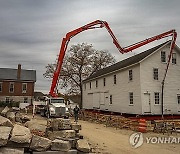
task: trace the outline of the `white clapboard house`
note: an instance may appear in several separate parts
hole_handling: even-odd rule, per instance
[[[130,114],[137,114],[142,115],[146,114],[155,115],[160,115],[163,109],[164,114],[180,114],[180,48],[176,45],[173,51],[172,57],[167,76],[165,81],[163,101],[163,106],[162,108],[161,96],[162,80],[164,76],[170,49],[170,41],[168,41],[141,53],[126,59],[108,67],[100,70],[95,73],[83,81],[83,109],[93,109],[105,111],[116,112]]]

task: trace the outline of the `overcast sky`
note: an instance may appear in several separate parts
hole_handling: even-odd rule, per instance
[[[18,63],[22,64],[22,69],[35,69],[37,73],[37,80],[35,88],[36,91],[41,91],[47,93],[49,92],[51,82],[43,78],[43,74],[45,71],[45,66],[49,63],[53,63],[58,55],[61,42],[66,33],[81,26],[98,19],[107,21],[109,25],[119,41],[122,47],[124,47],[147,38],[175,28],[178,34],[180,34],[180,0],[0,0],[0,68],[17,68]],[[111,38],[105,29],[98,29],[94,30],[91,30],[81,33],[72,39],[68,47],[74,44],[85,42],[93,45],[95,49],[101,50],[108,49],[116,59],[118,61],[134,54],[140,52],[166,41],[166,39],[152,43],[129,54],[121,55],[112,42]],[[180,47],[180,40],[178,36],[176,44]]]

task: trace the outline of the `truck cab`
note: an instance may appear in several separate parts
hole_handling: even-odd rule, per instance
[[[41,109],[41,115],[43,116],[47,116],[48,118],[51,117],[66,117],[67,115],[67,111],[64,99],[63,97],[56,97],[54,98],[48,98],[46,99],[46,103],[44,104],[46,104],[43,109],[42,111]]]
[[[65,103],[64,98],[60,97],[56,98],[49,98],[47,101],[47,105],[49,112],[49,116],[52,117],[64,117],[66,113],[66,107]]]

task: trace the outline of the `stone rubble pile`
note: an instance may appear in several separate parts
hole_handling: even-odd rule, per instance
[[[23,114],[16,110],[9,109],[8,107],[5,107],[0,116],[0,154],[22,154],[26,153],[37,154],[69,154],[86,153],[90,153],[91,149],[88,143],[79,132],[81,129],[81,124],[71,123],[70,119],[56,118],[47,120],[47,126],[36,123],[38,122],[30,121],[29,116]]]

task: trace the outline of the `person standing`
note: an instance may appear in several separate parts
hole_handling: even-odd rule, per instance
[[[73,121],[77,123],[78,122],[78,118],[79,112],[80,110],[78,106],[76,105],[73,111],[74,111],[74,115],[75,121]]]

